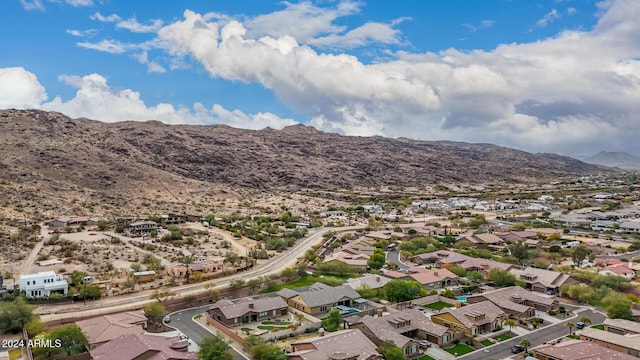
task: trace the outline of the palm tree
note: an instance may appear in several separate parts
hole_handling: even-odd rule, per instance
[[[514,319],[508,319],[504,321],[504,325],[507,326],[509,326],[510,330],[511,331],[513,327],[518,325],[518,322]]]
[[[592,322],[590,318],[586,316],[583,316],[580,318],[580,322],[583,322],[584,324],[591,325],[592,323]]]
[[[567,322],[566,325],[569,329],[570,334],[569,332],[570,337],[572,335],[572,331],[573,327],[577,326],[575,324],[571,322]]]
[[[531,345],[531,343],[528,339],[524,338],[526,339],[522,339],[519,344],[524,348],[524,352],[526,353],[528,349]]]

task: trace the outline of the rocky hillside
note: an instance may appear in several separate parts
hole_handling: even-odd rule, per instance
[[[145,192],[150,196],[156,191],[170,191],[179,184],[207,184],[262,189],[336,188],[388,185],[411,186],[438,183],[531,182],[554,178],[605,171],[600,167],[553,154],[533,154],[494,145],[372,137],[355,137],[321,132],[313,128],[299,125],[279,130],[266,129],[258,131],[238,129],[220,125],[213,126],[167,125],[156,121],[107,123],[83,119],[72,119],[58,113],[37,111],[0,110],[0,163],[1,177],[25,184],[30,182],[47,183],[60,191],[72,188],[83,191],[118,194],[130,192]]]
[[[625,170],[638,171],[640,170],[640,157],[634,156],[625,152],[610,152],[602,151],[594,155],[588,157],[583,160],[588,163],[600,165],[617,168]]]

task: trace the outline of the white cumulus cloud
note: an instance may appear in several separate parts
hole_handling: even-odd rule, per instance
[[[176,107],[168,103],[161,103],[154,106],[145,105],[139,92],[129,89],[115,89],[109,86],[106,78],[98,74],[92,74],[84,76],[61,75],[59,80],[78,90],[72,99],[64,101],[58,96],[46,103],[47,93],[34,74],[22,68],[0,68],[0,108],[16,108],[23,109],[30,108],[61,112],[73,118],[83,117],[108,122],[131,120],[141,121],[156,120],[172,124],[225,124],[236,127],[254,129],[269,127],[278,129],[290,125],[297,124],[296,120],[280,117],[272,113],[247,114],[239,110],[228,110],[217,103],[208,109],[202,103],[195,103],[191,109],[184,107]]]
[[[45,89],[39,82],[35,74],[28,71],[21,67],[13,67],[9,68],[0,68],[0,108],[37,108],[43,101],[47,99],[47,95]]]

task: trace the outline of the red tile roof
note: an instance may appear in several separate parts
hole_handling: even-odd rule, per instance
[[[92,360],[132,360],[136,359],[155,360],[198,360],[197,356],[194,352],[179,351],[179,349],[185,349],[188,345],[187,340],[182,340],[178,337],[172,337],[170,338],[152,335],[142,334],[131,334],[121,336],[110,341],[90,351]]]

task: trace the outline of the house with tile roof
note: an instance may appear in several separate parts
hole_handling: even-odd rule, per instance
[[[496,330],[501,328],[504,320],[508,319],[508,314],[498,306],[489,301],[484,301],[452,309],[446,309],[437,314],[431,315],[431,320],[435,323],[446,327],[457,333],[461,333],[468,337],[475,336],[479,334]]]
[[[426,289],[438,289],[456,285],[458,284],[459,276],[444,268],[440,269],[428,269],[420,267],[412,267],[410,270],[409,278],[419,283]]]
[[[621,263],[617,264],[609,265],[603,269],[599,271],[599,275],[608,275],[621,276],[631,280],[635,278],[636,274],[635,270],[630,267],[628,263]]]
[[[546,312],[557,308],[559,304],[557,300],[541,296],[531,292],[518,286],[512,286],[481,293],[482,294],[472,295],[467,297],[467,303],[471,304],[485,301],[489,301],[499,307],[511,317],[519,319],[527,319],[535,316],[535,310]]]
[[[408,357],[418,356],[424,351],[423,346],[420,345],[420,340],[426,340],[430,342],[441,346],[449,343],[454,340],[454,332],[446,327],[432,322],[420,309],[407,309],[396,313],[379,317],[364,316],[358,321],[351,324],[351,328],[359,329],[372,341],[378,346],[387,341],[392,341],[399,347],[403,349],[404,354]]]
[[[498,236],[494,234],[490,233],[483,233],[481,234],[472,234],[465,236],[461,237],[458,241],[467,241],[471,244],[477,246],[488,247],[490,246],[495,247],[499,247],[504,245],[504,240]]]
[[[629,334],[623,335],[613,332],[611,332],[594,328],[586,328],[580,331],[580,339],[602,346],[615,351],[631,355],[637,358],[640,357],[640,334]]]
[[[603,321],[605,331],[611,332],[622,335],[633,334],[640,334],[640,323],[624,319],[612,319],[608,318]]]
[[[92,349],[111,340],[123,335],[136,334],[140,334],[144,333],[147,323],[147,319],[142,311],[131,311],[99,316],[83,320],[76,321],[75,323],[82,331],[85,335],[88,341],[89,349]]]
[[[311,315],[323,314],[338,306],[351,307],[357,306],[355,300],[362,298],[350,285],[344,285],[333,287],[320,283],[315,283],[309,287],[297,289],[283,289],[277,294],[284,299],[287,303],[291,307]]]
[[[249,323],[269,320],[288,315],[288,305],[280,296],[275,297],[261,298],[256,299],[250,298],[237,299],[232,301],[223,299],[216,302],[207,310],[208,316],[228,327],[238,326]]]
[[[559,359],[566,360],[584,360],[588,359],[617,360],[633,360],[638,358],[633,356],[606,348],[606,347],[583,340],[572,339],[566,340],[556,344],[544,344],[531,349],[535,358],[541,360],[555,360]]]
[[[438,250],[438,251],[427,253],[421,254],[414,256],[413,261],[420,264],[430,264],[436,267],[440,268],[446,265],[450,265],[452,266],[460,264],[469,259],[472,259],[472,257],[451,251],[445,250]]]
[[[578,282],[569,275],[554,271],[529,267],[523,269],[515,268],[510,269],[509,272],[515,276],[517,280],[525,282],[527,289],[538,292],[549,294],[558,294],[560,286]]]
[[[331,333],[319,332],[319,336],[300,340],[290,343],[291,350],[287,355],[289,360],[382,360],[383,358],[376,350],[376,345],[358,330],[353,329],[338,331]]]
[[[362,277],[348,279],[345,281],[345,285],[349,285],[355,290],[361,289],[365,287],[369,289],[378,289],[384,287],[385,284],[392,280],[387,277],[375,274],[370,274]]]
[[[115,359],[122,360],[197,360],[198,357],[196,353],[188,351],[188,340],[183,340],[179,337],[164,337],[155,335],[141,334],[129,334],[119,336],[104,344],[93,349],[89,352],[91,360],[111,360]]]

